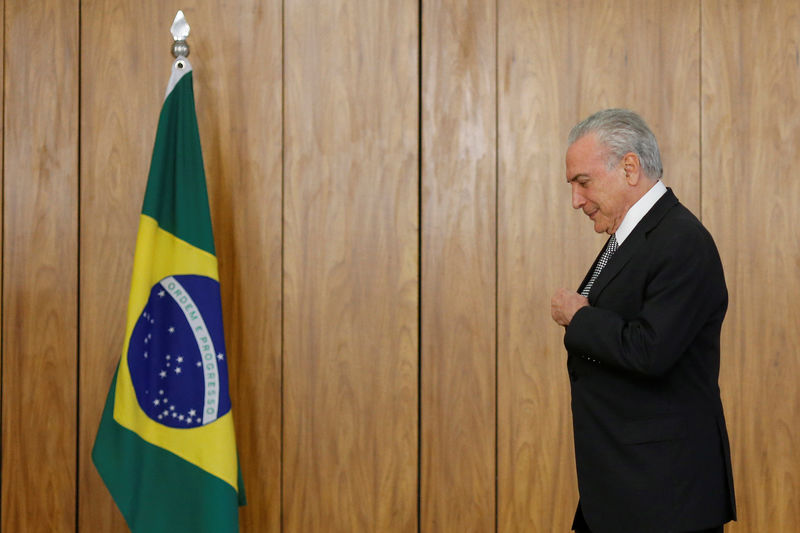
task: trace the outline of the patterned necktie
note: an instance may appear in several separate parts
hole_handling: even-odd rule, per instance
[[[597,263],[589,281],[585,286],[581,292],[582,296],[587,297],[600,272],[605,266],[617,248],[617,243],[615,235],[612,235],[605,250],[603,252]]]

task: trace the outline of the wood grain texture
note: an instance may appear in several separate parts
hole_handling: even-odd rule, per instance
[[[199,127],[201,133],[219,264],[227,345],[238,450],[249,504],[240,510],[241,531],[259,533],[279,532],[281,527],[281,429],[282,210],[282,1],[249,0],[232,3],[218,2],[211,7],[203,1],[183,8],[195,31],[195,39],[191,40]]]
[[[196,97],[220,268],[237,434],[249,505],[241,511],[242,532],[489,531],[567,532],[577,498],[562,331],[549,318],[549,298],[557,286],[575,287],[604,241],[571,206],[564,178],[565,137],[573,123],[602,107],[623,106],[639,111],[658,135],[667,183],[712,231],[724,259],[731,301],[723,332],[721,387],[729,422],[740,518],[725,531],[800,531],[799,356],[800,239],[793,207],[800,193],[793,177],[800,135],[800,6],[779,0],[579,1],[505,0],[494,2],[441,3],[380,0],[127,2],[107,0],[0,0],[4,48],[1,139],[3,150],[2,203],[2,464],[0,530],[128,532],[89,456],[122,343],[136,232],[157,122],[171,61],[169,26],[179,7],[190,21]]]
[[[640,112],[658,137],[665,169],[664,180],[690,209],[699,212],[699,11],[698,2],[588,2],[562,3],[509,1],[499,3],[498,84],[499,175],[498,236],[498,531],[548,532],[569,530],[577,499],[568,382],[561,330],[551,319],[549,306],[551,294],[560,286],[576,288],[606,238],[593,234],[589,221],[571,208],[569,188],[565,181],[564,158],[568,129],[591,113],[606,107],[626,107]]]
[[[422,82],[422,305],[420,530],[434,532],[495,530],[495,336],[496,212],[495,3],[479,1],[423,3]]]
[[[5,266],[4,258],[5,246],[0,242],[0,436],[3,431],[3,402],[4,398],[2,394],[3,366],[3,352],[5,345],[3,340],[5,333],[3,313],[5,300],[5,296],[2,289]],[[4,129],[4,120],[0,120],[0,159],[3,163],[0,167],[0,235],[5,243],[5,234],[3,230],[5,197],[5,174],[2,170],[5,162],[4,155],[5,144]],[[4,80],[5,52],[5,0],[0,0],[0,42],[3,42],[3,59],[0,63],[0,80]],[[3,518],[2,479],[0,480],[0,526]],[[0,94],[0,113],[5,116],[4,100],[5,88]],[[2,448],[0,443],[0,478],[2,477]]]
[[[77,250],[78,174],[78,1],[51,0],[36,2],[9,0],[5,2],[4,148],[3,268],[2,501],[2,531],[49,532],[73,531],[75,526],[76,475],[78,254]]]
[[[83,4],[82,140],[81,313],[82,395],[80,525],[88,531],[126,531],[125,524],[91,463],[90,454],[110,380],[120,356],[137,227],[158,118],[171,65],[169,26],[178,8],[183,9],[192,30],[189,40],[197,108],[217,249],[239,454],[249,501],[254,502],[241,511],[241,531],[280,531],[280,491],[281,371],[280,367],[281,279],[281,3],[239,2],[234,10],[221,3],[126,4],[93,0]]]
[[[800,306],[796,295],[800,294],[800,237],[796,207],[800,194],[800,184],[792,178],[800,162],[800,25],[800,6],[795,2],[712,1],[703,3],[703,129],[702,134],[703,220],[715,237],[722,256],[730,297],[728,314],[723,329],[721,384],[731,440],[739,519],[727,529],[732,532],[800,530],[800,414],[800,389],[797,384],[800,373]]]
[[[169,26],[177,9],[165,4],[162,8],[153,3],[121,3],[110,0],[84,0],[82,7],[81,138],[81,329],[80,333],[81,367],[80,384],[81,398],[79,514],[79,528],[84,531],[124,532],[129,530],[91,460],[91,452],[112,378],[121,354],[137,231],[158,119],[171,66]]]
[[[291,1],[285,4],[284,301],[284,353],[283,528],[285,532],[417,531],[418,260],[418,4],[414,1]]]

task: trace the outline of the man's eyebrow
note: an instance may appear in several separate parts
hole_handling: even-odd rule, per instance
[[[567,178],[567,183],[570,183],[577,180],[581,178],[589,178],[588,174],[584,173],[580,173],[578,174],[577,174],[571,178]]]

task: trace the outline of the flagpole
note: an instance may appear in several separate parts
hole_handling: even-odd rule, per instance
[[[189,47],[186,41],[190,32],[190,27],[186,19],[182,10],[178,10],[170,29],[173,39],[173,43],[171,49],[173,56],[176,58],[173,63],[172,72],[167,87],[165,97],[168,96],[178,81],[183,75],[192,70],[191,64],[187,58],[189,54]]]
[[[175,58],[187,58],[190,52],[189,47],[185,40],[189,37],[190,27],[183,14],[182,10],[178,10],[170,30],[174,41],[171,48],[172,53]]]

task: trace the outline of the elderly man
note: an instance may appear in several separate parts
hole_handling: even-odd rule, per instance
[[[565,174],[572,193],[572,205],[593,220],[594,230],[611,236],[577,291],[558,289],[551,299],[551,317],[565,329],[564,343],[568,353],[567,367],[571,386],[575,454],[580,497],[573,525],[574,531],[600,533],[723,532],[723,524],[736,517],[728,438],[718,384],[720,357],[720,332],[728,301],[722,265],[713,239],[699,221],[660,180],[663,169],[655,137],[639,115],[626,110],[612,109],[596,113],[575,126],[569,135]]]

